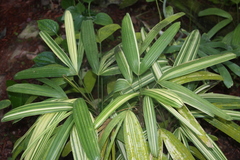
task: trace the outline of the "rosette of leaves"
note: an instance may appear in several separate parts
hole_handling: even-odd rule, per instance
[[[15,79],[35,78],[43,84],[16,84],[8,88],[9,92],[25,93],[35,96],[48,97],[44,100],[39,102],[28,101],[25,105],[17,107],[4,115],[2,121],[20,120],[25,117],[39,115],[38,119],[20,139],[15,143],[13,153],[13,160],[21,153],[21,159],[57,159],[61,156],[65,156],[72,153],[74,159],[194,159],[194,157],[201,159],[226,159],[222,152],[197,121],[196,118],[203,118],[239,142],[239,132],[238,126],[231,121],[239,119],[239,112],[231,110],[239,108],[239,97],[229,96],[211,93],[207,95],[206,90],[212,85],[203,82],[210,80],[222,80],[221,76],[207,71],[207,67],[227,61],[236,57],[233,53],[216,54],[200,58],[196,56],[201,37],[197,30],[192,32],[182,47],[173,64],[169,64],[164,52],[167,46],[172,44],[174,37],[179,30],[180,22],[172,23],[177,19],[185,14],[179,13],[172,15],[160,22],[147,33],[142,29],[137,39],[129,13],[125,16],[122,22],[122,43],[116,46],[111,50],[103,54],[99,53],[93,24],[92,20],[86,20],[82,22],[80,33],[76,41],[71,12],[65,12],[65,18],[66,35],[69,50],[67,55],[47,32],[41,31],[40,35],[50,48],[63,64],[52,64],[41,67],[28,69],[17,73]],[[90,70],[86,73],[82,72],[83,55],[86,55]],[[108,80],[112,78],[116,79],[112,88]],[[159,36],[159,32],[164,28],[167,28],[163,34]],[[190,83],[195,83],[194,87],[185,87]],[[95,92],[99,92],[96,97]],[[104,85],[100,85],[102,81]]]

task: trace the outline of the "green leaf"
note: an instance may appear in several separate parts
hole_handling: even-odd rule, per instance
[[[71,61],[76,73],[78,73],[80,68],[77,67],[81,66],[79,64],[77,52],[76,40],[75,35],[73,21],[72,16],[70,12],[71,11],[66,10],[65,13],[64,20],[66,35],[68,47],[68,49]]]
[[[112,19],[108,14],[104,13],[99,13],[95,16],[94,23],[101,25],[108,25],[113,23]]]
[[[61,65],[56,64],[52,64],[50,65],[49,65],[41,67],[32,68],[21,71],[16,74],[15,74],[14,78],[17,79],[22,79],[39,78],[55,77],[72,76],[77,74],[70,69]]]
[[[69,140],[64,147],[63,151],[62,152],[61,156],[64,157],[68,156],[71,151],[72,151],[71,146],[71,144]]]
[[[20,119],[25,117],[37,115],[48,113],[64,111],[68,111],[72,110],[72,105],[71,103],[62,101],[63,102],[45,101],[41,102],[40,102],[28,104],[18,107],[6,113],[2,119],[2,123],[3,122]]]
[[[84,80],[84,88],[87,93],[91,93],[94,87],[96,82],[96,78],[97,78],[95,74],[90,70],[89,69],[84,77],[83,82]]]
[[[223,78],[223,81],[226,87],[229,88],[233,86],[233,81],[231,76],[229,72],[224,65],[220,64],[217,64],[217,70]]]
[[[200,34],[198,30],[193,30],[195,31],[192,31],[190,35],[187,37],[182,46],[178,54],[173,66],[178,66],[178,65],[191,60],[195,59],[199,46],[200,42]]]
[[[48,155],[47,153],[46,159],[57,159],[59,158],[62,151],[69,137],[70,132],[72,128],[73,123],[73,119],[71,115],[64,123],[60,128],[56,134],[52,143],[51,144],[50,148],[47,151]]]
[[[96,131],[94,128],[93,122],[89,112],[88,107],[86,103],[83,99],[79,98],[73,104],[73,117],[77,132],[82,146],[88,158],[91,160],[101,159],[100,150],[98,144],[98,140],[97,136]]]
[[[60,2],[62,8],[65,9],[71,6],[74,6],[74,0],[61,0],[61,4]]]
[[[148,150],[146,141],[143,135],[143,132],[139,122],[133,112],[129,111],[126,113],[126,117],[124,121],[124,140],[128,159],[133,159],[144,160],[149,159],[149,152]]]
[[[208,38],[211,39],[216,33],[229,24],[232,20],[233,19],[227,19],[223,20],[215,25],[207,34]]]
[[[194,160],[194,158],[190,152],[176,137],[170,132],[164,129],[161,129],[161,132],[164,143],[169,153],[173,159],[184,160]]]
[[[191,73],[183,76],[172,79],[169,81],[179,84],[183,84],[196,81],[212,80],[216,80],[221,81],[223,80],[222,76],[221,76],[217,74],[206,71],[200,71],[192,73]]]
[[[83,44],[86,54],[87,58],[89,63],[92,68],[92,71],[96,74],[98,74],[99,66],[99,59],[98,50],[97,46],[96,39],[94,31],[93,24],[91,20],[86,20],[82,22],[82,27],[81,25],[82,33],[82,40]]]
[[[39,54],[32,60],[35,62],[34,68],[35,67],[40,67],[45,66],[51,64],[55,64],[60,62],[56,57],[53,52],[43,52]]]
[[[61,83],[59,85],[57,80],[59,79],[55,79],[55,82],[54,79],[50,80],[50,79],[45,78],[43,79],[38,79],[38,81],[42,82],[46,85],[47,85],[55,90],[60,94],[58,95],[62,95],[61,98],[62,99],[67,99],[68,98],[63,89],[60,87]],[[63,80],[63,79],[64,78],[60,79]]]
[[[225,62],[223,64],[227,66],[232,72],[238,76],[240,76],[240,66],[230,61]]]
[[[124,8],[132,5],[138,1],[136,0],[122,0],[119,6],[121,7],[119,8]]]
[[[240,33],[240,24],[238,24],[238,26],[234,29],[233,34],[232,41],[232,45],[236,47],[239,46],[240,46],[240,39],[239,41]]]
[[[156,114],[155,112],[153,103],[151,98],[147,96],[146,95],[143,99],[143,109],[144,119],[146,127],[147,134],[149,146],[151,154],[155,157],[158,157],[159,153],[159,147],[158,132],[157,127]]]
[[[118,24],[109,24],[105,26],[100,28],[97,32],[98,43],[100,43],[111,35],[117,30],[121,28]]]
[[[142,61],[140,65],[140,74],[144,73],[145,71],[149,69],[152,65],[159,57],[163,51],[171,41],[175,35],[178,31],[180,27],[180,23],[178,22],[176,23],[175,23],[164,32],[152,46],[146,54]]]
[[[0,103],[0,110],[6,108],[11,105],[11,101],[7,99],[3,100],[1,100]]]
[[[140,71],[140,56],[137,42],[135,33],[131,19],[130,15],[129,14],[125,14],[127,15],[123,18],[122,25],[122,47],[127,60],[129,65],[131,69],[135,74],[139,75]]]
[[[230,13],[221,9],[217,8],[209,8],[207,9],[206,9],[202,11],[201,10],[198,14],[198,16],[203,16],[216,15],[224,18],[231,19],[232,19],[232,17]]]
[[[227,61],[236,57],[236,55],[232,53],[224,53],[226,54],[221,54],[208,56],[191,61],[181,64],[177,66],[173,67],[165,72],[163,74],[161,79],[159,80],[167,80],[185,75],[199,70],[204,69],[206,68],[222,62]]]
[[[129,100],[139,95],[138,91],[137,93],[135,93],[125,94],[120,96],[115,99],[104,108],[104,109],[95,120],[94,124],[95,128],[99,128],[110,115],[118,108]]]
[[[11,92],[15,92],[20,93],[29,94],[41,96],[51,97],[63,99],[66,99],[66,95],[64,95],[58,91],[54,89],[47,86],[43,86],[34,84],[16,84],[7,88],[7,91]]]
[[[39,20],[37,21],[38,25],[38,28],[42,31],[46,32],[47,33],[51,36],[58,35],[57,32],[59,31],[59,27],[58,23],[53,20],[49,19],[42,19],[44,20]]]
[[[160,81],[159,84],[169,89],[175,93],[181,98],[183,102],[205,113],[212,117],[213,116],[215,115],[227,120],[232,120],[231,116],[227,115],[225,112],[220,109],[216,107],[206,100],[202,98],[193,92],[186,88],[182,86],[172,82],[164,81]]]

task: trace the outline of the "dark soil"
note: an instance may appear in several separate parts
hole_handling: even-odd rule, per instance
[[[0,39],[0,100],[7,99],[8,97],[6,90],[6,80],[13,80],[16,73],[24,69],[32,67],[34,63],[26,54],[20,54],[20,56],[12,57],[13,53],[17,47],[25,53],[26,49],[28,53],[36,52],[44,44],[39,37],[25,40],[19,40],[18,36],[27,25],[29,23],[41,19],[51,19],[55,20],[62,15],[63,11],[57,2],[53,7],[49,5],[45,6],[41,5],[41,0],[0,0],[0,32],[4,30],[5,26],[7,31],[5,36]],[[107,13],[112,17],[114,22],[120,24],[123,17],[128,11],[132,17],[136,30],[140,29],[144,22],[151,26],[157,23],[159,20],[155,4],[150,5],[145,2],[140,2],[132,6],[121,10],[117,5],[110,5],[100,10]],[[0,123],[0,160],[6,160],[10,157],[14,142],[26,132],[31,125],[33,120],[31,118],[27,118],[15,124],[11,122]],[[240,145],[219,131],[212,128],[208,128],[209,132],[219,137],[219,141],[217,142],[229,160],[235,160],[240,159]],[[224,91],[234,95],[239,95],[239,88],[235,86],[232,89]],[[5,109],[0,112],[0,120],[4,114],[11,109]],[[221,93],[224,90],[217,90]]]

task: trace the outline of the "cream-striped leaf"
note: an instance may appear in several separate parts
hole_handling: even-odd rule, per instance
[[[144,160],[149,159],[149,157],[150,155],[148,150],[146,141],[143,135],[143,133],[142,129],[138,120],[132,111],[128,111],[125,118],[124,123],[124,141],[126,149],[128,159],[130,160],[131,159]]]
[[[227,120],[232,120],[231,116],[228,115],[223,111],[212,104],[206,100],[202,98],[198,95],[186,88],[182,86],[172,82],[164,81],[160,81],[159,84],[169,89],[175,93],[181,98],[183,102],[213,117],[215,115]]]
[[[140,54],[142,54],[149,46],[154,39],[158,35],[161,30],[169,24],[171,23],[185,14],[186,13],[180,12],[178,13],[177,13],[168,17],[165,19],[161,21],[153,27],[150,31],[146,36],[143,42],[142,43],[140,51]]]
[[[174,93],[165,89],[147,89],[145,90],[141,91],[142,95],[146,95],[159,101],[160,101],[160,102],[165,104],[176,108],[180,108],[184,105],[181,99]]]
[[[125,17],[123,18],[122,25],[122,47],[127,60],[129,65],[131,69],[135,74],[139,75],[140,71],[140,56],[138,46],[134,29],[130,15],[127,13]]]
[[[221,63],[225,61],[232,60],[230,59],[236,58],[236,55],[232,53],[224,53],[226,54],[221,54],[208,56],[191,61],[181,64],[177,66],[173,67],[165,72],[163,74],[161,80],[167,80],[182,76],[199,70],[204,69],[208,67],[212,66],[216,64]]]
[[[154,105],[151,98],[147,96],[146,95],[143,99],[143,109],[144,119],[146,127],[147,134],[149,147],[150,149],[151,154],[155,157],[158,157],[159,155],[159,146],[157,124],[156,118],[156,114],[154,109]]]
[[[140,66],[140,74],[141,74],[147,71],[152,65],[159,57],[163,51],[172,40],[178,31],[180,27],[180,23],[178,22],[176,23],[175,23],[166,30],[157,40],[151,47],[142,60]]]
[[[72,110],[72,103],[61,101],[63,102],[56,102],[50,101],[44,102],[38,102],[24,105],[16,108],[6,113],[2,119],[2,123],[3,122],[20,119],[26,117],[30,116],[43,114],[48,113],[64,111],[68,111]]]
[[[168,151],[172,158],[172,159],[177,160],[194,160],[194,158],[188,149],[170,132],[164,129],[161,129],[161,134],[165,145]]]
[[[72,128],[73,124],[73,116],[71,116],[67,118],[67,119],[59,129],[54,138],[49,149],[47,151],[46,158],[44,159],[59,159],[59,158],[64,147],[66,143],[69,138],[70,132]]]
[[[70,59],[64,51],[60,47],[51,37],[51,36],[46,33],[42,31],[39,34],[44,41],[51,49],[58,58],[66,65],[71,69],[74,70],[74,67]]]
[[[104,108],[104,109],[95,120],[94,124],[95,128],[99,128],[108,117],[117,109],[122,105],[128,101],[129,100],[139,95],[138,91],[137,93],[135,93],[125,94],[120,96],[115,99]]]
[[[120,48],[116,48],[115,53],[116,51],[115,56],[116,60],[119,68],[122,74],[126,80],[128,80],[129,83],[132,83],[133,79],[133,77],[132,72],[125,56],[121,48],[119,47]]]
[[[74,159],[75,160],[88,160],[88,159],[85,152],[84,151],[81,145],[80,139],[76,129],[76,127],[77,126],[73,125],[72,130],[70,135],[70,139],[72,151]]]
[[[191,33],[184,42],[178,54],[173,66],[178,66],[178,65],[191,60],[195,59],[199,46],[200,42],[200,34],[198,30],[195,30],[191,32]]]
[[[74,27],[72,16],[70,11],[68,10],[66,10],[64,16],[64,20],[65,24],[66,36],[68,48],[69,53],[71,61],[72,61],[72,64],[76,72],[77,73],[78,73],[80,68],[78,68],[79,66],[77,51],[76,40],[75,36]]]

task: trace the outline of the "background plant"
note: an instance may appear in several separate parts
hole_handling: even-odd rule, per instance
[[[168,45],[172,45],[174,37],[180,28],[180,22],[171,23],[185,14],[177,13],[160,22],[148,33],[143,29],[136,35],[130,16],[127,13],[122,22],[122,43],[105,53],[100,52],[94,29],[93,20],[89,19],[83,21],[79,32],[75,32],[72,14],[67,10],[64,16],[68,49],[64,52],[52,37],[45,31],[39,32],[42,38],[61,62],[61,64],[49,64],[44,66],[27,69],[16,74],[14,78],[19,79],[35,78],[42,84],[40,85],[26,83],[14,85],[8,88],[8,92],[22,93],[47,98],[39,102],[29,99],[25,105],[15,108],[6,114],[1,121],[19,120],[27,116],[40,115],[36,121],[24,136],[15,143],[13,158],[22,152],[21,159],[58,159],[61,155],[65,156],[72,151],[74,159],[122,159],[165,159],[169,158],[176,159],[193,159],[193,155],[200,159],[206,158],[213,159],[226,159],[215,143],[202,128],[195,117],[203,118],[226,133],[239,142],[239,137],[235,136],[239,133],[238,126],[231,120],[239,120],[238,112],[231,110],[239,107],[239,97],[205,93],[211,86],[211,80],[222,80],[221,76],[207,71],[208,67],[227,61],[236,57],[234,53],[227,53],[212,55],[200,58],[196,56],[199,48],[200,38],[200,33],[196,30],[190,33],[174,61],[170,63],[164,54]],[[90,70],[82,72],[84,55],[86,56]],[[160,37],[159,32],[166,27],[168,27]],[[195,84],[194,87],[187,87],[187,84]],[[165,119],[170,115],[172,119]]]

